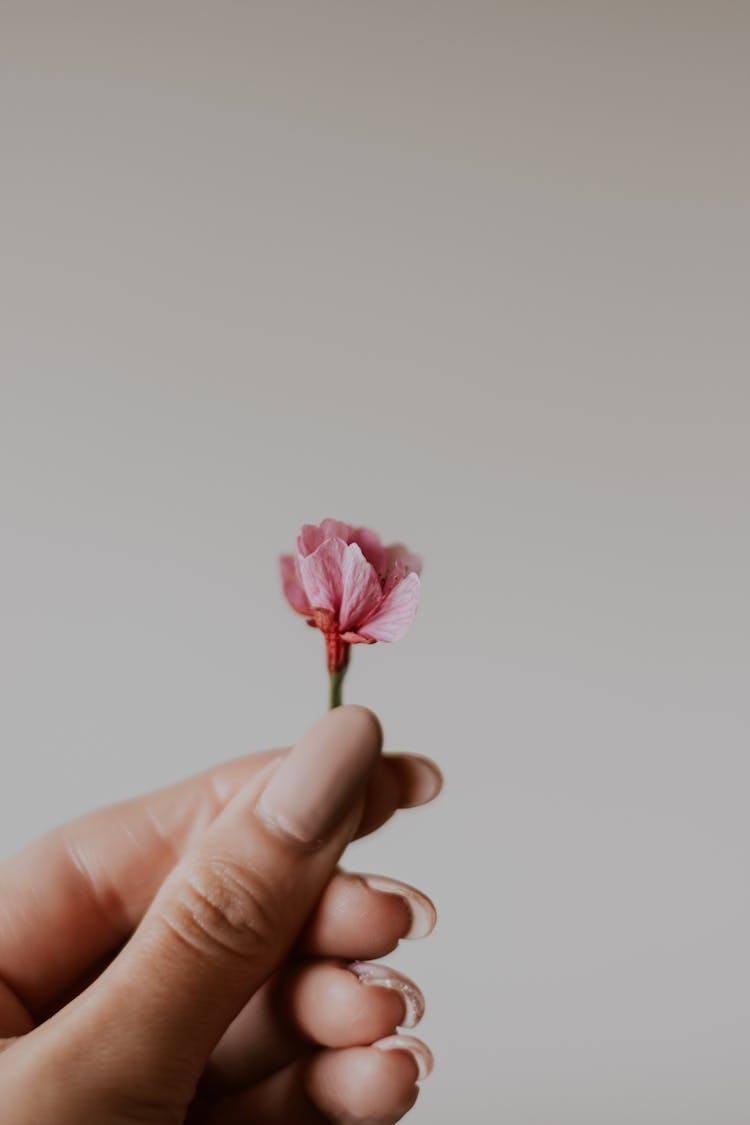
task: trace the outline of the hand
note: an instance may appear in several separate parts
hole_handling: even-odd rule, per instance
[[[353,836],[371,832],[400,808],[421,804],[438,794],[441,776],[431,762],[412,755],[381,756],[381,727],[369,710],[349,706],[328,713],[293,750],[253,755],[144,798],[93,814],[46,837],[0,867],[0,1103],[4,1125],[119,1125],[184,1122],[212,1125],[319,1125],[324,1122],[387,1125],[400,1119],[417,1098],[417,1078],[429,1068],[429,1052],[420,1041],[393,1033],[421,1011],[421,996],[414,985],[390,971],[377,984],[361,961],[386,954],[404,936],[423,936],[434,923],[434,908],[419,892],[381,877],[352,876],[336,868],[341,854]]]

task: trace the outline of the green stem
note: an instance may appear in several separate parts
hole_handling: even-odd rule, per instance
[[[346,672],[346,666],[338,671],[334,671],[330,672],[330,681],[329,704],[330,710],[342,705],[342,692],[343,682]]]

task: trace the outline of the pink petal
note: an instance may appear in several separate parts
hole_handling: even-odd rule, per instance
[[[312,554],[303,557],[297,556],[301,582],[310,606],[330,611],[333,615],[338,615],[341,602],[343,584],[342,570],[347,544],[340,538],[331,538],[323,541]]]
[[[350,525],[329,518],[322,521],[321,525],[303,525],[297,540],[297,551],[303,557],[311,554],[328,538],[340,538],[346,543],[350,542],[353,529]]]
[[[389,565],[383,577],[382,585],[384,598],[388,596],[399,582],[405,578],[407,574],[404,564],[397,560]]]
[[[303,557],[312,554],[317,547],[321,544],[324,538],[320,528],[316,525],[303,525],[297,539],[296,546],[298,554]]]
[[[339,615],[339,631],[344,632],[355,629],[382,601],[382,591],[379,578],[373,566],[365,557],[358,543],[353,543],[346,548],[344,555],[342,576],[343,582],[341,605]]]
[[[322,522],[320,526],[324,538],[341,538],[347,543],[352,542],[353,527],[347,523],[326,517]]]
[[[417,574],[421,574],[423,563],[421,556],[412,552],[403,544],[394,544],[385,548],[386,561],[386,565],[390,566],[397,562],[403,565],[406,573],[412,572]]]
[[[284,595],[289,603],[297,612],[307,615],[310,611],[308,600],[297,575],[297,568],[295,556],[285,555],[279,559]]]
[[[361,625],[357,631],[362,635],[378,641],[395,642],[403,637],[413,622],[419,600],[420,580],[416,573],[410,573],[396,585],[380,607],[367,622]]]
[[[360,547],[364,556],[373,566],[379,577],[384,575],[386,568],[386,553],[379,536],[375,531],[364,527],[353,529],[349,542],[357,543]]]

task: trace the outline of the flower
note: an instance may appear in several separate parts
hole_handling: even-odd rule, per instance
[[[345,671],[351,644],[398,641],[406,634],[414,618],[419,600],[421,559],[401,544],[383,546],[380,537],[372,530],[327,518],[319,526],[304,525],[298,537],[295,554],[283,555],[280,560],[284,594],[294,610],[307,618],[309,624],[320,629],[325,634],[329,672],[333,675]]]

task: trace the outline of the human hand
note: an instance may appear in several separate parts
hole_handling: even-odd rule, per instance
[[[432,763],[412,755],[381,756],[381,728],[370,712],[350,705],[328,713],[291,752],[277,751],[248,757],[154,794],[90,815],[45,837],[0,867],[0,1099],[4,1125],[126,1125],[193,1122],[209,1125],[358,1125],[390,1125],[406,1113],[417,1097],[416,1079],[429,1067],[429,1052],[418,1040],[393,1034],[422,1008],[417,987],[392,972],[374,988],[359,962],[386,954],[403,936],[423,936],[434,924],[434,910],[425,896],[391,880],[347,875],[336,864],[352,837],[371,832],[400,808],[425,803],[440,791],[440,775]]]

